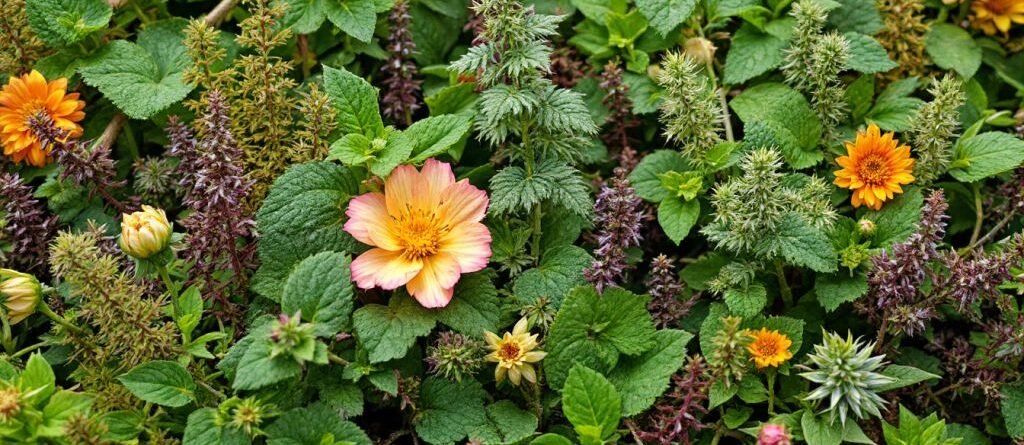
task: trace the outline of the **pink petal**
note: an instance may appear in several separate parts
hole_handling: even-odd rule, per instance
[[[387,212],[384,195],[380,193],[368,193],[351,199],[346,212],[348,219],[344,226],[344,230],[362,243],[377,246],[372,236],[372,232],[388,232],[388,223],[392,220]]]
[[[489,201],[485,192],[477,188],[464,179],[446,189],[441,198],[442,203],[438,214],[451,226],[469,222],[479,222],[484,218]]]
[[[422,271],[406,284],[408,292],[424,307],[431,308],[445,307],[452,299],[454,286],[458,282],[460,275],[460,269],[455,258],[444,253],[440,253],[424,260]]]
[[[483,223],[473,222],[455,226],[441,241],[441,251],[452,256],[458,262],[461,273],[468,273],[481,270],[487,266],[492,253],[490,246],[492,239],[488,229]]]
[[[389,251],[379,248],[374,248],[362,254],[352,262],[350,267],[352,278],[361,289],[368,289],[378,286],[387,290],[392,290],[407,283],[420,272],[424,265],[422,261],[403,258],[400,252]]]
[[[455,183],[455,177],[450,164],[441,162],[434,159],[427,159],[421,171],[421,178],[424,182],[427,194],[432,197],[439,197],[449,187]]]

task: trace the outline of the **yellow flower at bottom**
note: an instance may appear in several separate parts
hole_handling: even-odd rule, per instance
[[[843,169],[834,172],[836,178],[834,182],[837,186],[853,190],[851,202],[854,207],[859,207],[863,204],[874,210],[879,210],[885,201],[893,199],[894,194],[904,193],[901,186],[913,182],[914,178],[911,173],[915,160],[910,158],[910,146],[900,145],[892,132],[882,135],[878,126],[872,123],[865,132],[858,131],[855,142],[845,144],[848,155],[837,157],[836,161]]]
[[[546,356],[546,352],[533,350],[538,346],[537,334],[529,334],[527,318],[524,317],[518,321],[511,332],[506,332],[502,338],[489,331],[485,332],[485,338],[492,352],[485,358],[489,361],[496,362],[495,379],[499,382],[503,381],[507,375],[512,385],[519,385],[522,377],[532,383],[536,383],[537,379],[536,372],[532,364],[540,361]]]
[[[29,119],[40,113],[45,113],[51,118],[56,127],[67,132],[70,137],[76,137],[82,135],[82,127],[76,124],[85,117],[84,111],[85,102],[79,99],[79,93],[67,93],[67,79],[61,78],[49,82],[38,72],[34,70],[19,77],[11,77],[0,93],[0,143],[3,147],[3,154],[9,156],[16,164],[24,161],[34,166],[41,167],[48,163],[48,153],[44,149],[29,125]]]
[[[998,31],[1004,34],[1009,32],[1012,23],[1024,24],[1024,0],[975,0],[971,3],[972,15],[971,20],[972,26],[980,29],[988,35],[994,35]]]
[[[763,327],[760,331],[753,331],[748,334],[754,340],[746,347],[758,369],[769,367],[776,367],[791,359],[793,355],[790,351],[793,342],[786,336],[776,331],[770,331]]]

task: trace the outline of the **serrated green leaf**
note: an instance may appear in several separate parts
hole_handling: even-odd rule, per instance
[[[875,223],[875,230],[871,238],[873,246],[887,248],[894,243],[903,241],[915,230],[919,220],[924,200],[921,191],[918,187],[908,187],[903,194],[897,196],[893,201],[889,202],[878,211],[866,211],[863,217]]]
[[[465,379],[461,382],[454,382],[434,376],[425,379],[420,389],[420,400],[417,407],[418,412],[414,420],[416,433],[426,442],[437,445],[455,443],[469,436],[487,421],[484,405],[486,394],[480,384],[474,379]]]
[[[342,443],[358,445],[372,445],[372,441],[356,424],[342,419],[338,414],[323,404],[317,404],[310,407],[296,408],[286,412],[265,428],[267,440],[267,445],[316,445]],[[332,441],[324,441],[329,437]]]
[[[296,264],[307,257],[323,251],[357,252],[357,242],[342,229],[346,220],[345,209],[348,199],[358,192],[358,180],[352,172],[345,167],[329,162],[318,162],[292,166],[276,180],[256,217],[260,237],[258,249],[261,264],[253,279],[253,289],[261,295],[274,301],[280,301],[286,279]]]
[[[696,4],[696,0],[638,0],[636,3],[638,9],[648,20],[651,26],[663,36],[667,36],[679,25],[689,18]]]
[[[788,263],[797,266],[806,267],[818,272],[835,272],[838,268],[837,263],[838,257],[826,235],[822,231],[811,226],[793,213],[785,217],[778,231],[776,240],[781,247],[781,253]]]
[[[1001,411],[1006,425],[1007,431],[1012,437],[1019,438],[1024,437],[1024,385],[1005,386],[1001,393],[1003,398],[1001,404]]]
[[[377,89],[364,79],[353,74],[343,68],[337,69],[324,65],[324,88],[335,110],[338,129],[345,134],[354,133],[361,134],[371,139],[382,135],[384,130],[383,122],[379,112]]]
[[[588,432],[593,431],[597,433],[596,439],[603,440],[611,436],[618,425],[622,411],[621,399],[614,386],[601,374],[584,366],[578,364],[569,371],[562,393],[563,403],[562,410],[566,417],[573,425],[581,436],[586,436]]]
[[[64,437],[66,433],[65,425],[69,419],[76,415],[86,415],[92,401],[89,396],[83,393],[60,389],[51,395],[42,411],[43,422],[35,432],[39,435],[45,437]]]
[[[620,353],[633,356],[639,355],[654,346],[654,325],[646,308],[647,298],[638,296],[619,288],[606,289],[603,295],[598,295],[594,287],[576,287],[566,298],[553,323],[548,335],[548,355],[544,361],[550,385],[555,388],[560,388],[573,365],[577,362],[600,371],[608,371],[618,363]]]
[[[373,36],[374,29],[376,24],[376,8],[374,0],[324,0],[324,9],[328,20],[345,33],[362,42],[369,42]]]
[[[849,58],[847,63],[848,67],[857,71],[868,74],[882,72],[886,72],[898,66],[898,64],[889,59],[888,55],[885,49],[880,43],[870,36],[864,34],[853,32],[847,32],[844,36],[848,43]]]
[[[837,0],[840,6],[829,11],[828,17],[829,23],[838,29],[848,32],[855,32],[868,35],[873,35],[882,30],[884,24],[875,2],[871,0]]]
[[[962,182],[972,182],[1012,170],[1024,162],[1024,142],[1010,134],[1001,132],[985,132],[961,141],[957,144],[949,172],[953,177]]]
[[[629,417],[640,413],[649,408],[668,386],[672,375],[682,367],[686,353],[686,345],[694,336],[686,331],[678,330],[658,330],[654,336],[655,346],[640,356],[623,358],[608,375],[608,380],[613,383],[622,398],[622,416]]]
[[[876,388],[876,392],[883,392],[908,386],[932,379],[939,379],[940,376],[933,374],[911,366],[895,365],[888,365],[880,374],[897,379],[893,382],[881,385]]]
[[[659,176],[664,173],[673,171],[678,172],[684,172],[690,170],[690,168],[679,152],[670,150],[657,150],[644,157],[634,170],[630,173],[629,178],[630,183],[636,192],[642,199],[652,202],[660,202],[669,196],[669,191],[663,187],[662,182]]]
[[[692,228],[696,223],[700,215],[700,203],[697,199],[686,201],[678,198],[670,197],[661,202],[658,207],[657,214],[658,221],[667,236],[677,245],[687,236]]]
[[[453,297],[450,303],[444,308],[432,311],[437,320],[457,331],[473,337],[482,338],[484,331],[496,332],[500,314],[498,294],[493,282],[494,273],[492,269],[479,272],[462,275],[455,287]]]
[[[353,320],[356,336],[369,353],[369,359],[372,364],[403,357],[418,337],[428,335],[435,325],[435,320],[427,310],[423,308],[410,297],[397,294],[391,298],[388,306],[372,304],[361,307],[354,313]]]
[[[751,317],[760,313],[767,304],[767,292],[764,286],[758,283],[755,283],[745,288],[732,288],[728,289],[724,292],[723,299],[732,314],[744,318]]]
[[[487,444],[513,444],[529,437],[535,432],[538,426],[538,418],[532,413],[521,409],[509,400],[501,400],[486,407],[486,422],[469,435],[471,441],[475,439]]]
[[[105,28],[112,17],[112,7],[105,0],[25,0],[24,7],[29,23],[36,35],[50,46],[59,47],[73,44],[95,31]]]
[[[132,394],[145,401],[171,407],[181,407],[194,400],[196,385],[191,375],[188,371],[177,362],[167,361],[150,361],[139,365],[117,378]]]
[[[960,27],[949,23],[934,23],[925,37],[925,49],[935,64],[944,69],[952,69],[965,78],[969,78],[973,76],[980,66],[982,61],[982,50],[967,31]]]
[[[852,275],[844,270],[836,273],[826,274],[818,274],[815,279],[815,294],[820,305],[828,312],[834,312],[841,304],[854,301],[867,293],[868,287],[866,275],[859,271]]]
[[[724,69],[723,82],[728,85],[739,85],[753,78],[779,67],[784,62],[783,50],[787,45],[786,41],[760,30],[750,23],[744,23],[734,35],[727,55]]]
[[[573,287],[584,283],[583,270],[591,264],[594,259],[583,249],[574,245],[561,245],[548,250],[542,255],[540,264],[535,268],[523,272],[516,280],[513,286],[513,292],[518,300],[525,303],[531,303],[543,297],[556,306],[560,305],[565,296]]]
[[[284,313],[293,314],[301,310],[301,318],[314,324],[314,333],[319,336],[329,337],[351,327],[350,319],[353,308],[354,289],[351,279],[350,264],[351,260],[347,254],[336,252],[322,252],[302,260],[295,268],[286,281],[282,295],[281,306]]]
[[[407,128],[404,133],[411,138],[413,147],[411,163],[420,163],[427,159],[451,152],[452,148],[463,141],[471,126],[471,121],[469,117],[453,114],[446,114],[438,116],[432,116],[418,121]]]
[[[730,106],[744,123],[759,121],[770,121],[777,122],[790,131],[803,149],[814,149],[817,145],[821,136],[822,129],[820,119],[811,109],[809,104],[802,94],[781,83],[763,83],[747,89],[730,102]]]

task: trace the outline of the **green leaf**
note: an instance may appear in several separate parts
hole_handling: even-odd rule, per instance
[[[1019,166],[1024,159],[1024,142],[1010,134],[1001,132],[985,132],[958,142],[950,168],[949,173],[960,182],[973,182],[1011,170]]]
[[[594,439],[603,440],[611,436],[615,431],[618,425],[622,411],[620,397],[613,385],[601,374],[582,365],[576,365],[569,371],[562,394],[563,398],[563,412],[581,436],[595,435]]]
[[[820,119],[811,109],[809,104],[802,94],[781,83],[763,83],[747,89],[729,103],[743,123],[758,121],[774,122],[789,130],[802,149],[814,149],[818,144],[822,131]]]
[[[516,280],[513,287],[513,292],[518,300],[525,303],[531,303],[540,298],[545,298],[556,306],[560,305],[566,294],[575,286],[585,283],[583,272],[585,268],[591,265],[593,258],[583,249],[574,245],[564,245],[550,248],[542,255],[540,264],[535,268],[523,272]]]
[[[450,151],[455,146],[464,140],[471,127],[469,117],[451,114],[437,116],[433,116],[417,121],[406,129],[404,133],[411,138],[413,147],[412,153],[414,156],[410,162],[417,163],[422,162],[429,158],[435,157]]]
[[[843,428],[841,423],[831,423],[827,420],[818,418],[811,410],[805,410],[802,417],[801,424],[804,437],[808,445],[841,445],[843,438]]]
[[[54,393],[49,399],[42,411],[43,422],[37,430],[37,434],[46,437],[64,437],[67,433],[65,425],[70,418],[77,414],[87,415],[92,401],[88,395],[61,389]]]
[[[886,248],[894,243],[903,241],[914,232],[919,221],[924,200],[921,191],[918,187],[908,187],[903,194],[899,195],[892,201],[888,203],[878,211],[869,211],[864,213],[864,218],[874,222],[876,226],[871,239],[874,246]]]
[[[881,385],[875,389],[878,393],[908,386],[932,379],[939,379],[940,376],[933,374],[911,366],[895,365],[888,365],[880,374],[896,379],[894,382]]]
[[[778,231],[777,241],[781,246],[782,255],[789,264],[809,268],[817,272],[835,272],[838,268],[837,264],[838,258],[830,241],[822,231],[811,226],[796,215],[790,214],[783,221]]]
[[[144,401],[171,407],[181,407],[194,400],[196,385],[190,373],[177,362],[167,361],[150,361],[139,365],[117,378],[130,392]]]
[[[316,32],[326,19],[325,3],[332,0],[282,0],[287,6],[285,14],[281,21],[282,24],[298,34],[310,34]]]
[[[469,117],[473,116],[475,112],[475,106],[478,96],[475,90],[476,83],[461,83],[455,85],[447,86],[428,96],[424,100],[428,107],[432,117],[438,117],[445,114],[456,114],[465,115]]]
[[[646,309],[647,299],[619,288],[609,288],[600,296],[592,286],[574,288],[566,298],[552,325],[547,338],[549,353],[544,362],[550,385],[554,388],[560,388],[564,382],[569,370],[575,362],[603,371],[609,370],[617,364],[619,353],[635,356],[641,354],[655,345],[654,337],[655,329],[649,313]]]
[[[668,198],[659,203],[657,216],[659,224],[665,232],[668,237],[677,245],[687,236],[692,228],[696,223],[700,215],[700,206],[699,201],[695,200],[685,201],[675,198]]]
[[[671,377],[683,364],[686,352],[686,344],[693,338],[693,334],[680,330],[660,330],[655,332],[654,338],[655,344],[651,349],[637,357],[624,357],[608,375],[608,380],[613,383],[622,398],[622,416],[628,417],[641,413],[651,406],[654,402],[667,388]]]
[[[815,279],[815,285],[814,292],[820,305],[828,312],[833,312],[843,303],[854,301],[867,293],[868,287],[866,275],[859,271],[852,275],[844,271],[828,274],[818,274]]]
[[[384,130],[383,122],[379,113],[377,89],[364,79],[353,74],[343,68],[337,69],[324,65],[324,87],[336,112],[336,117],[338,128],[342,133],[354,133],[361,134],[371,139],[382,135]]]
[[[358,192],[358,180],[352,172],[345,167],[329,162],[318,162],[292,166],[276,180],[256,217],[260,237],[258,249],[261,264],[253,279],[253,290],[272,301],[280,301],[287,277],[298,263],[307,257],[323,251],[356,252],[357,242],[342,229],[346,219],[345,208],[349,198]]]
[[[496,332],[500,314],[500,303],[497,292],[493,282],[494,274],[492,269],[479,272],[462,275],[455,287],[453,299],[446,307],[434,311],[437,320],[457,331],[473,337],[482,338],[484,331]]]
[[[1001,404],[1001,411],[1006,425],[1007,431],[1012,437],[1017,438],[1024,437],[1024,385],[1017,384],[1012,386],[1008,385],[1003,388],[1001,393],[1003,398]]]
[[[357,309],[353,317],[356,336],[369,353],[369,359],[372,364],[403,357],[418,337],[428,335],[435,325],[435,320],[427,310],[423,308],[410,297],[398,294],[391,298],[388,306],[372,304]]]
[[[855,32],[868,35],[873,35],[883,29],[884,25],[881,15],[878,10],[875,2],[871,0],[837,0],[840,5],[838,8],[829,11],[828,17],[829,23],[837,29],[843,30],[845,32]]]
[[[723,298],[731,313],[742,318],[747,318],[759,314],[767,304],[767,292],[764,286],[758,283],[754,283],[744,288],[733,288],[727,289],[724,293]]]
[[[371,173],[383,178],[388,176],[393,169],[408,160],[409,157],[413,150],[413,142],[411,138],[400,132],[394,131],[389,133],[383,150],[376,156],[376,160],[370,164],[370,169]]]
[[[469,435],[470,440],[490,444],[513,444],[529,437],[535,432],[538,426],[538,419],[533,413],[521,409],[509,400],[501,400],[486,407],[486,422]]]
[[[339,444],[372,445],[372,441],[356,424],[342,419],[336,412],[321,403],[308,407],[296,408],[286,412],[266,428],[267,445],[312,445]]]
[[[345,33],[362,42],[370,42],[376,23],[375,0],[324,0],[324,7],[327,19]]]
[[[762,74],[766,73],[780,66],[784,62],[783,50],[787,45],[786,41],[760,30],[750,23],[744,23],[735,34],[732,40],[726,58],[723,80],[726,85],[739,85]]]
[[[924,103],[922,100],[912,97],[897,97],[883,100],[881,99],[872,107],[865,117],[866,123],[874,123],[884,130],[889,131],[905,131],[910,127],[911,119],[916,115],[917,111]]]
[[[670,196],[669,190],[664,187],[659,176],[667,172],[684,172],[690,170],[688,165],[679,152],[670,150],[658,150],[645,156],[629,176],[630,183],[641,198],[651,202],[660,202]]]
[[[21,373],[19,386],[21,389],[34,391],[30,399],[34,401],[42,401],[49,397],[56,390],[56,378],[51,366],[41,354],[37,353],[33,353],[27,361],[24,369]]]
[[[183,71],[190,63],[183,42],[184,35],[182,29],[184,21],[172,20],[152,25],[140,32],[136,44],[121,39],[107,44],[89,63],[78,69],[86,83],[97,88],[122,111],[132,119],[147,119],[186,97],[194,87],[183,82]]]
[[[105,29],[112,16],[112,7],[105,0],[26,0],[24,4],[25,11],[31,28],[44,42],[53,47],[72,45],[96,30]]]
[[[235,355],[237,359],[237,367],[233,373],[234,377],[232,387],[237,390],[250,390],[260,388],[293,378],[301,373],[302,367],[297,361],[284,355],[272,356],[272,344],[270,337],[273,323],[266,322],[261,324],[229,350],[229,356],[239,347]],[[231,365],[227,355],[219,365],[222,369]]]
[[[663,36],[667,36],[680,24],[689,18],[696,4],[696,0],[637,0],[636,4],[641,13],[647,18],[651,26]]]
[[[982,57],[982,50],[967,31],[960,27],[949,23],[933,23],[925,39],[925,49],[935,64],[944,69],[952,69],[965,78],[971,78],[981,65]]]
[[[319,336],[329,337],[351,327],[350,317],[353,309],[354,292],[350,274],[350,259],[348,255],[336,252],[322,252],[305,259],[298,264],[288,278],[285,284],[281,302],[282,312],[292,315],[301,310],[303,319],[314,324],[314,332]]]
[[[529,443],[532,445],[573,445],[573,442],[561,435],[552,433],[547,433],[538,437]]]
[[[799,319],[783,316],[774,316],[765,318],[761,323],[751,322],[751,328],[765,328],[769,330],[775,330],[787,336],[792,342],[790,348],[790,352],[796,354],[802,346],[805,321]],[[748,327],[745,323],[744,327]]]
[[[104,413],[99,419],[107,427],[108,431],[104,435],[104,439],[119,441],[129,441],[137,438],[144,430],[145,423],[147,419],[137,411],[119,410]],[[186,433],[188,429],[186,425]]]
[[[890,59],[884,47],[872,37],[859,33],[849,32],[844,35],[848,42],[848,48],[849,54],[848,63],[848,67],[857,71],[868,74],[886,72],[898,66],[898,64]]]
[[[185,428],[182,445],[246,445],[251,443],[251,439],[241,431],[230,428],[222,428],[218,423],[218,411],[214,408],[201,408],[189,414]]]
[[[383,142],[386,145],[386,141],[380,138],[371,139],[359,133],[350,133],[337,140],[331,144],[327,160],[336,160],[340,161],[347,166],[359,166],[364,164],[375,157],[375,143]]]
[[[435,376],[425,378],[420,389],[420,400],[416,407],[418,411],[414,421],[416,433],[426,442],[438,445],[458,442],[472,434],[487,421],[484,404],[487,394],[475,379],[465,379],[461,382],[454,382]]]

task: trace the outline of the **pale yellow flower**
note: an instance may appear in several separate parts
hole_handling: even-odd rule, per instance
[[[122,231],[119,244],[123,252],[135,258],[146,259],[160,252],[168,246],[172,232],[172,228],[163,210],[144,205],[141,211],[123,215],[121,227]]]
[[[518,321],[511,332],[505,332],[502,338],[491,332],[485,332],[485,338],[492,352],[485,358],[489,361],[497,363],[495,371],[495,380],[501,382],[507,376],[511,383],[518,386],[523,378],[532,383],[537,383],[537,375],[532,363],[537,363],[546,356],[546,352],[534,350],[538,345],[538,334],[529,334],[527,317]]]
[[[42,291],[41,284],[34,276],[8,269],[0,269],[0,301],[3,305],[10,323],[16,324],[34,313],[41,298]]]

